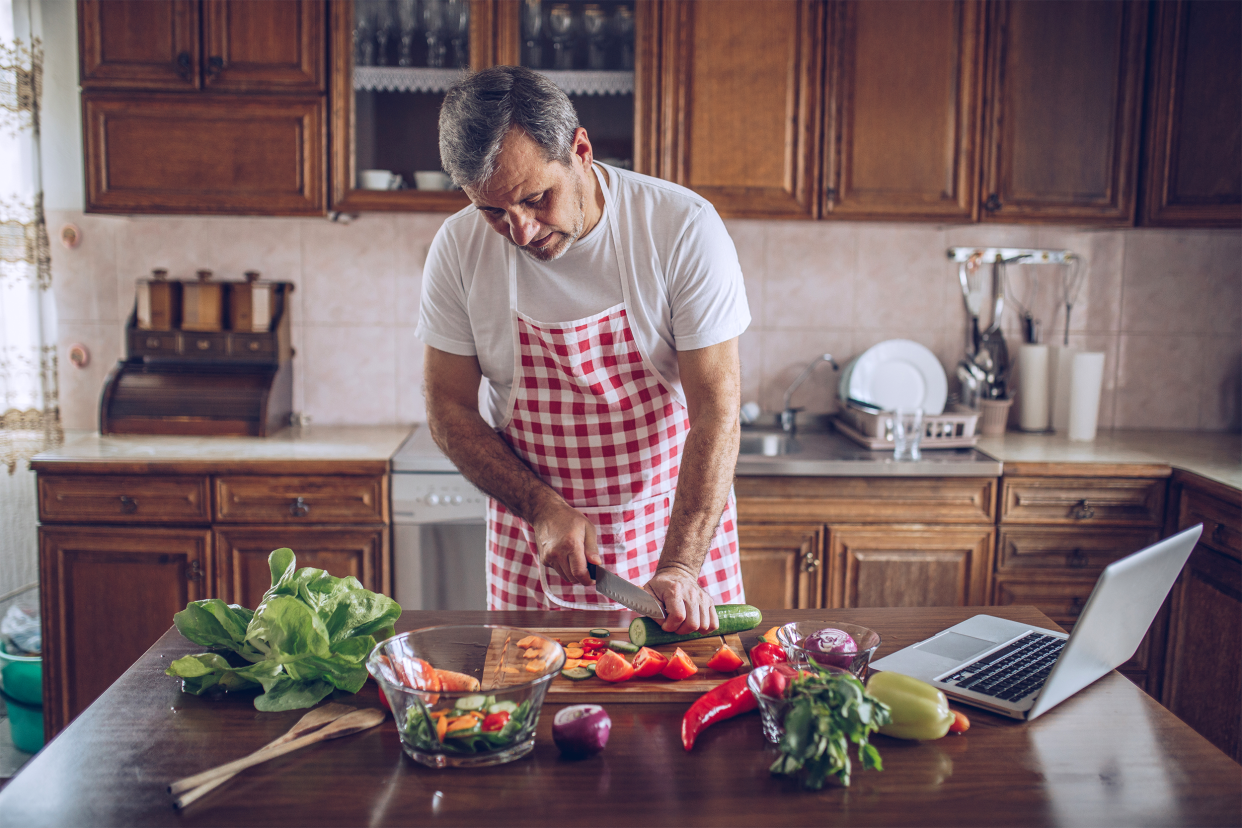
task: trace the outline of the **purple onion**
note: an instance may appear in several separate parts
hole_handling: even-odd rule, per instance
[[[557,712],[553,720],[552,733],[554,741],[563,754],[572,758],[583,758],[602,751],[607,743],[610,734],[611,722],[610,717],[601,706],[590,704],[583,704],[565,708]]]
[[[804,649],[813,660],[822,665],[848,670],[858,652],[857,642],[847,633],[837,628],[824,628],[799,640],[799,646]]]

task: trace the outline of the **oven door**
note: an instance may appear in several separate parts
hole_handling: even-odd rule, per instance
[[[486,497],[457,473],[393,472],[392,481],[394,599],[406,610],[486,610]]]

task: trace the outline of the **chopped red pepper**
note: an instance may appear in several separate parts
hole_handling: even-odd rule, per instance
[[[587,651],[603,649],[606,648],[606,643],[597,638],[588,637],[581,640],[581,645],[583,649]]]
[[[714,723],[756,709],[757,701],[747,686],[747,676],[741,675],[719,685],[696,700],[683,717],[681,735],[685,750],[691,750],[697,737],[705,728]]]
[[[609,650],[601,650],[599,651],[584,652],[583,655],[578,658],[579,661],[598,661],[605,652],[612,652]]]
[[[750,657],[754,668],[788,661],[784,648],[766,641],[761,641],[750,650]]]
[[[487,715],[483,722],[481,729],[486,732],[492,732],[501,730],[506,725],[510,718],[510,712],[503,710]]]

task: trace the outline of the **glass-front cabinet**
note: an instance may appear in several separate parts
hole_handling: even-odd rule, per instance
[[[523,65],[543,72],[569,94],[590,137],[596,158],[608,164],[645,171],[651,166],[636,157],[644,142],[636,139],[640,125],[652,119],[640,117],[636,106],[638,79],[650,77],[653,32],[649,2],[634,0],[591,2],[580,0],[357,0],[332,4],[333,211],[399,210],[453,211],[469,203],[442,171],[439,158],[437,119],[445,92],[463,73],[495,65]]]

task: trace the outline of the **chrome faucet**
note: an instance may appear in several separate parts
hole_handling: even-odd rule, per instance
[[[834,371],[840,369],[831,354],[825,353],[814,358],[802,371],[785,393],[782,412],[780,414],[780,423],[783,431],[793,434],[796,430],[796,413],[803,408],[792,408],[790,404],[793,393],[807,378],[818,364],[822,362],[829,362],[833,367]]]

